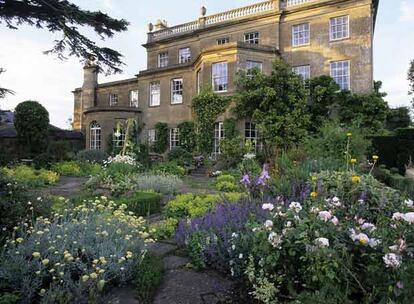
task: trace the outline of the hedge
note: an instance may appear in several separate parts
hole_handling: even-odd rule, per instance
[[[407,178],[403,176],[398,173],[398,169],[395,168],[387,169],[383,166],[381,166],[375,170],[375,177],[382,182],[391,187],[400,191],[405,194],[409,195],[410,197],[414,197],[414,180]]]
[[[132,196],[120,199],[117,202],[120,204],[124,204],[127,206],[127,210],[134,212],[137,216],[145,216],[161,212],[161,201],[162,195],[158,193],[142,191],[137,191]]]

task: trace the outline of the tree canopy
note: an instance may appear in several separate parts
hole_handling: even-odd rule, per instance
[[[414,60],[412,60],[410,64],[409,70],[408,72],[409,90],[409,94],[413,96],[411,102],[414,109]]]
[[[9,29],[17,29],[24,24],[47,30],[53,33],[58,32],[62,34],[62,39],[56,40],[53,47],[49,50],[45,51],[46,54],[52,53],[57,54],[59,58],[64,59],[67,55],[79,57],[84,62],[92,57],[96,59],[99,67],[109,73],[114,73],[121,72],[120,67],[124,64],[121,60],[122,55],[117,51],[107,47],[99,46],[93,41],[80,32],[80,27],[90,27],[103,40],[106,38],[111,38],[117,32],[121,32],[127,30],[128,22],[123,19],[115,19],[100,11],[94,11],[84,10],[66,0],[0,0],[0,23],[4,23]]]

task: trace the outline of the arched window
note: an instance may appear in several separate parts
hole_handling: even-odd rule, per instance
[[[101,126],[95,121],[93,121],[90,125],[90,149],[93,150],[100,150],[101,148]]]

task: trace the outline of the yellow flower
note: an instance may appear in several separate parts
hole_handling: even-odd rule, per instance
[[[90,276],[91,279],[95,279],[99,276],[95,273],[91,273]]]
[[[314,182],[318,180],[319,179],[315,176],[312,176],[312,181],[314,181]]]
[[[368,244],[368,240],[362,239],[359,240],[359,241],[361,245],[365,245]]]
[[[357,163],[357,159],[351,159],[350,162],[352,164],[356,164]]]
[[[42,294],[46,293],[46,290],[45,289],[41,289],[40,292],[40,294]]]
[[[82,278],[82,282],[87,282],[89,280],[89,276],[87,275],[83,275]]]
[[[99,280],[98,284],[97,285],[99,291],[102,291],[106,282],[104,281],[106,280]]]
[[[44,259],[43,261],[42,259],[42,264],[46,266],[47,265],[49,264],[49,259]]]
[[[36,258],[39,257],[40,257],[40,253],[38,252],[34,252],[33,251],[32,256]]]
[[[24,239],[22,238],[17,238],[16,241],[18,243],[22,243]]]
[[[36,275],[40,275],[41,272],[40,271],[36,271],[35,273]]]
[[[372,158],[375,162],[376,161],[380,158],[376,155],[373,155]]]
[[[312,192],[310,193],[311,197],[316,198],[318,195],[318,193],[314,191],[315,192]]]
[[[360,183],[361,181],[361,177],[359,176],[354,175],[356,176],[352,176],[352,182],[356,184]]]
[[[352,133],[350,131],[348,134],[347,132],[347,137],[352,137]]]

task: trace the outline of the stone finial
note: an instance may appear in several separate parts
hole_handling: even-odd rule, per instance
[[[204,17],[205,17],[207,12],[207,8],[204,6],[202,6],[201,9],[201,16]]]
[[[88,57],[85,63],[85,67],[95,67],[96,65],[95,60],[96,62],[96,58],[92,55],[90,55],[92,54],[88,55]]]
[[[162,22],[159,18],[155,24],[155,30],[158,30],[156,31],[168,28],[167,23],[165,20],[162,20]]]
[[[149,32],[152,32],[154,28],[154,26],[151,22],[148,24],[148,28]]]

